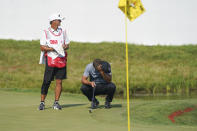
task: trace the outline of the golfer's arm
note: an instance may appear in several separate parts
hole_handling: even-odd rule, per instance
[[[88,77],[84,76],[82,76],[81,83],[85,85],[91,85],[91,83],[92,82],[88,81]]]
[[[103,71],[100,71],[101,76],[102,74],[103,79],[109,83],[111,82],[112,78],[112,76],[107,74]]]
[[[47,46],[41,45],[40,47],[41,51],[54,51],[54,49]]]

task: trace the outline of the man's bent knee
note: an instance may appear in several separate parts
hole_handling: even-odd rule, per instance
[[[116,90],[116,85],[114,83],[110,83],[109,85],[110,89]]]
[[[86,85],[83,84],[80,89],[84,94],[87,94],[89,91],[89,87],[90,86]]]
[[[86,89],[87,91],[87,86],[83,84],[80,89],[83,93]]]

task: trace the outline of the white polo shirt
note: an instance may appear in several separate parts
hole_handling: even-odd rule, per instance
[[[56,51],[57,52],[53,51],[49,51],[48,50],[47,55],[53,59],[55,59],[57,57],[64,57],[65,55],[62,45],[65,44],[69,44],[70,42],[67,35],[65,29],[63,32],[63,29],[59,27],[57,30],[52,29],[54,28],[49,27],[49,28],[43,31],[41,37],[40,41],[40,45],[42,45],[54,48]],[[44,64],[45,62],[44,51],[41,51],[40,60],[39,64]]]

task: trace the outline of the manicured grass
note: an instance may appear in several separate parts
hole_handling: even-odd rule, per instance
[[[146,46],[129,44],[129,63],[130,85],[131,93],[149,93],[153,94],[160,93],[178,92],[180,93],[189,94],[190,90],[196,89],[197,85],[197,45],[171,46]],[[40,52],[39,41],[26,41],[4,40],[0,40],[0,88],[25,88],[29,89],[36,88],[40,88],[42,83],[44,69],[44,65],[40,65],[38,64]],[[80,80],[86,65],[91,62],[96,58],[100,58],[108,61],[111,63],[113,76],[113,81],[117,86],[116,97],[121,97],[125,96],[125,90],[126,86],[125,77],[125,47],[124,43],[113,43],[105,42],[93,44],[94,43],[85,43],[71,42],[69,51],[68,52],[68,66],[67,64],[68,79],[63,82],[63,92],[80,93],[79,89],[81,85]],[[55,85],[52,82],[51,88],[53,89]]]
[[[53,103],[54,98],[54,94],[50,91],[47,97],[46,102],[46,110],[42,111],[38,111],[37,108],[39,104],[40,98],[40,93],[36,90],[29,92],[23,89],[17,91],[10,89],[0,89],[0,97],[1,101],[0,110],[0,129],[4,131],[19,131],[23,130],[34,131],[50,131],[59,130],[78,131],[76,130],[85,131],[101,131],[99,130],[108,131],[127,131],[127,123],[126,104],[126,100],[120,99],[114,99],[112,104],[113,108],[109,109],[103,109],[104,98],[100,97],[98,98],[101,104],[100,108],[92,111],[94,112],[91,115],[88,111],[90,104],[84,96],[77,94],[73,94],[63,93],[60,102],[64,108],[60,111],[54,110],[51,107]],[[131,106],[131,130],[136,131],[197,131],[197,126],[196,124],[197,120],[196,116],[197,114],[197,110],[185,114],[176,118],[176,123],[174,124],[168,119],[168,115],[173,112],[177,110],[181,110],[187,107],[196,105],[196,98],[192,98],[190,99],[175,99],[171,100],[167,99],[132,99]]]

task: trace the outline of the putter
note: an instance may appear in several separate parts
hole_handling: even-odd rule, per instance
[[[95,96],[95,91],[96,87],[97,86],[93,87],[93,95],[91,105],[91,109],[89,109],[89,113],[92,113],[93,107],[94,98]]]

